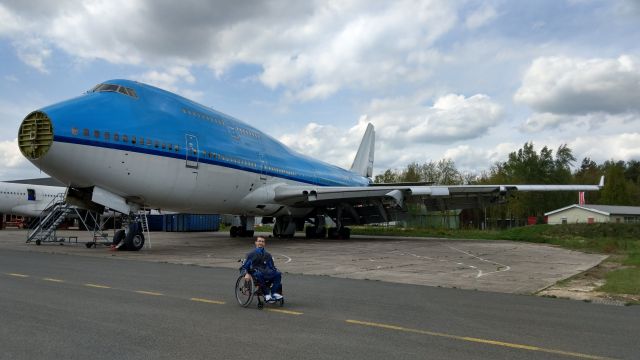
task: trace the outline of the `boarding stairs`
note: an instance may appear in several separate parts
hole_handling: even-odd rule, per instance
[[[88,247],[95,246],[98,242],[106,244],[111,244],[108,234],[102,232],[103,227],[113,216],[102,216],[98,213],[82,210],[65,202],[66,193],[60,193],[54,197],[42,212],[29,226],[30,229],[27,238],[27,243],[34,242],[38,245],[47,242],[63,243],[66,239],[58,237],[56,233],[59,225],[69,216],[74,216],[79,220],[87,231],[91,233],[92,237],[92,241],[86,244]],[[69,243],[73,238],[77,244],[78,236],[69,236]]]
[[[73,212],[75,209],[64,201],[65,194],[62,193],[55,196],[40,215],[35,226],[31,229],[29,231],[26,243],[34,242],[38,245],[43,242],[57,242],[56,231],[58,226],[64,221],[65,217]]]

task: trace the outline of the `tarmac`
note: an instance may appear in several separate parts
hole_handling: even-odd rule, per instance
[[[560,281],[596,266],[605,259],[605,255],[583,253],[547,245],[495,240],[460,240],[454,239],[354,236],[349,240],[305,239],[301,237],[290,239],[267,238],[267,250],[273,255],[277,267],[285,273],[372,280],[399,283],[506,293],[525,294],[535,293]],[[240,259],[254,246],[252,238],[230,238],[227,232],[184,233],[168,232],[152,232],[143,249],[139,252],[111,251],[104,245],[88,248],[84,244],[92,240],[90,232],[72,230],[58,231],[58,237],[63,238],[65,242],[41,244],[26,243],[27,230],[0,229],[0,250],[6,249],[109,258],[114,257],[122,259],[211,267],[238,268]],[[69,236],[78,238],[78,242],[68,242]]]

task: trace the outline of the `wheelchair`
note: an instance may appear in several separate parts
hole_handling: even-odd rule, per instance
[[[263,289],[269,289],[271,284],[266,283],[262,284],[254,277],[250,280],[245,280],[244,277],[246,273],[244,269],[240,268],[240,274],[236,281],[235,290],[235,296],[240,306],[247,307],[251,304],[254,297],[256,298],[258,303],[257,305],[258,309],[262,309],[266,303],[273,304],[277,304],[282,308],[284,305],[284,297],[279,300],[274,300],[267,302],[265,299]],[[281,287],[279,293],[282,294],[282,289]]]

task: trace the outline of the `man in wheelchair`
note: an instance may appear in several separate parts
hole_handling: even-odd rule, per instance
[[[272,256],[265,249],[266,240],[263,236],[258,236],[255,241],[255,249],[248,253],[244,262],[241,268],[246,271],[245,280],[250,281],[253,277],[262,289],[266,301],[268,302],[281,300],[283,297],[281,294],[282,290],[281,281],[281,274],[275,266]]]

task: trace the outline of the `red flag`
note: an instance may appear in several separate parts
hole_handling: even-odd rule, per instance
[[[585,203],[585,192],[579,192],[579,205],[585,205],[586,201]]]

